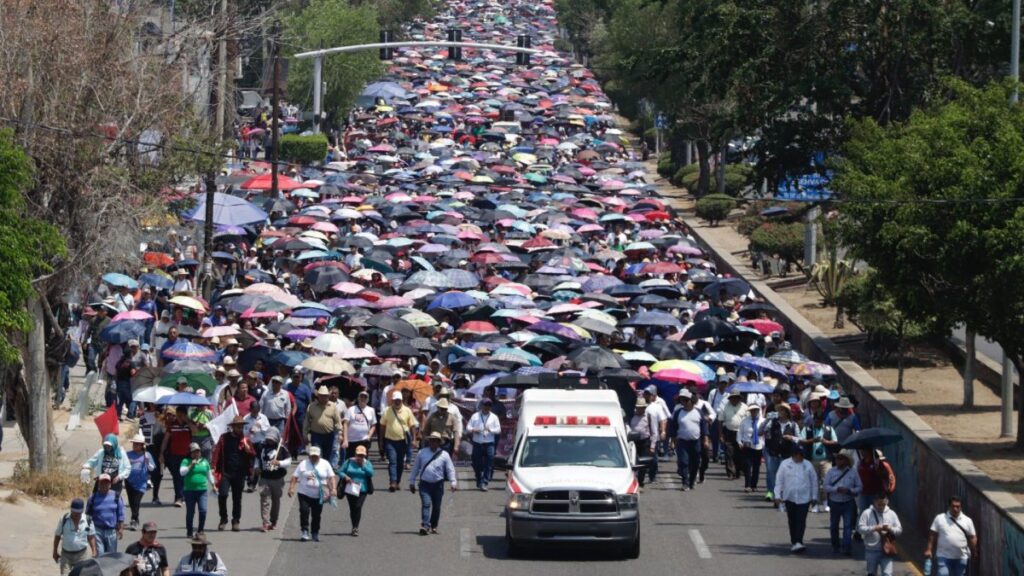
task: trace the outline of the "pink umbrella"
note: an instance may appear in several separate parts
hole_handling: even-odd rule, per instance
[[[153,316],[146,312],[141,310],[133,310],[119,313],[112,318],[111,322],[118,322],[126,320],[148,320],[153,318]]]
[[[356,294],[366,289],[366,287],[356,283],[350,282],[341,282],[332,286],[331,288],[336,291],[345,294]]]
[[[597,224],[585,224],[581,226],[575,231],[581,234],[585,233],[598,232],[603,232],[604,228]]]
[[[415,305],[415,301],[408,298],[397,296],[389,296],[379,300],[373,305],[374,307],[382,310],[394,308],[408,307],[412,307]]]
[[[225,326],[220,326],[208,328],[202,332],[202,337],[205,338],[221,337],[234,336],[240,334],[239,330],[232,326],[227,325]]]
[[[373,352],[364,348],[353,348],[351,349],[347,349],[342,351],[336,355],[337,357],[348,360],[359,359],[369,359],[378,357]]]
[[[335,224],[328,222],[318,222],[313,224],[311,228],[318,231],[328,233],[339,233],[339,228]]]
[[[693,382],[699,385],[704,385],[707,383],[701,374],[682,369],[669,369],[659,371],[654,374],[655,379],[678,383]]]
[[[257,312],[254,308],[250,308],[242,313],[240,317],[244,319],[259,318],[276,318],[279,312],[275,311],[271,311]]]
[[[590,208],[575,208],[569,213],[574,216],[581,219],[588,220],[597,220],[598,218],[596,211]]]

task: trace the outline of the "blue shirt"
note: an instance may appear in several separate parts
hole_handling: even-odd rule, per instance
[[[69,512],[62,517],[54,533],[55,536],[60,536],[62,548],[69,552],[80,552],[86,550],[89,545],[89,538],[95,536],[95,531],[92,523],[85,514],[81,515],[77,524],[72,519]]]
[[[410,478],[410,484],[414,484],[417,478],[424,482],[433,483],[446,480],[451,482],[452,486],[457,486],[457,477],[453,463],[447,452],[439,448],[440,455],[434,459],[435,452],[429,449],[420,449],[417,454]]]
[[[304,414],[309,404],[312,400],[312,390],[304,381],[300,381],[297,385],[294,381],[285,388],[295,396],[296,404],[296,411],[300,414]]]
[[[127,453],[131,469],[127,479],[127,484],[137,492],[145,492],[147,489],[147,484],[149,477],[149,472],[155,468],[152,457],[148,452],[144,451],[140,453],[133,450]]]
[[[105,495],[101,495],[99,492],[95,493],[90,497],[86,507],[86,511],[90,516],[94,524],[98,528],[116,528],[118,523],[123,523],[125,517],[124,504],[119,495],[113,490],[109,490]]]

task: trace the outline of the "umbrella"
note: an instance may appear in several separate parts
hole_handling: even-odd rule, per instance
[[[683,326],[675,316],[664,312],[650,311],[645,311],[619,323],[620,327],[634,326],[673,327],[682,330]]]
[[[541,359],[537,356],[519,348],[506,347],[496,349],[492,352],[489,358],[491,362],[507,362],[524,366],[540,366],[542,363]]]
[[[136,390],[133,394],[132,398],[134,402],[154,404],[158,402],[161,398],[172,395],[176,392],[170,388],[158,386],[147,386]]]
[[[470,321],[462,325],[458,328],[457,332],[461,334],[478,335],[497,333],[498,329],[495,325],[487,321]]]
[[[710,283],[703,290],[703,294],[713,299],[719,298],[723,293],[725,298],[732,298],[747,295],[751,289],[749,284],[744,280],[737,278],[723,278]]]
[[[119,576],[124,571],[132,567],[135,562],[136,557],[125,553],[115,552],[101,555],[78,562],[74,566],[70,571],[69,576]]]
[[[623,361],[617,354],[599,346],[592,346],[579,348],[567,355],[567,359],[571,361],[577,369],[585,371],[593,370],[598,371],[607,368],[619,368],[625,365]]]
[[[398,391],[405,390],[410,390],[416,401],[422,405],[433,393],[432,387],[430,383],[423,380],[415,379],[402,380],[397,383],[394,389]]]
[[[141,321],[131,320],[127,320],[109,324],[100,334],[100,339],[104,342],[115,344],[122,344],[126,343],[130,340],[141,340],[145,333],[145,326]]]
[[[133,390],[144,388],[157,385],[162,373],[159,368],[151,366],[143,366],[138,369],[131,379],[131,383]]]
[[[741,357],[722,351],[714,351],[712,352],[706,352],[699,355],[696,360],[706,363],[728,364],[732,365]]]
[[[193,297],[180,295],[172,298],[168,301],[171,304],[177,305],[186,308],[201,312],[206,312],[206,306],[199,300]]]
[[[841,445],[844,448],[856,449],[863,448],[878,448],[898,443],[903,439],[901,433],[884,428],[867,428],[853,434],[846,439]]]
[[[285,366],[289,368],[293,368],[301,364],[301,362],[310,356],[302,351],[281,351],[272,356],[272,359],[274,363]]]
[[[476,299],[464,292],[454,291],[449,291],[435,297],[427,307],[427,310],[432,310],[438,308],[443,308],[451,310],[471,307],[479,303]]]
[[[734,325],[726,321],[716,317],[710,317],[693,324],[685,331],[683,338],[686,340],[693,340],[705,338],[719,338],[734,335],[739,331]]]
[[[124,274],[111,272],[103,275],[102,277],[102,281],[116,287],[125,287],[131,290],[138,288],[138,282],[134,279]]]
[[[403,341],[399,341],[385,344],[376,349],[376,355],[383,358],[410,358],[420,356],[420,351],[415,348],[409,341]]]
[[[452,268],[441,271],[447,277],[450,288],[458,290],[466,290],[476,288],[480,283],[480,279],[475,273],[461,269]]]
[[[792,366],[789,371],[792,375],[799,376],[821,377],[828,376],[835,376],[837,372],[829,365],[806,360],[805,362]]]
[[[769,360],[783,365],[790,366],[797,364],[808,362],[809,359],[804,355],[794,350],[785,350],[776,353],[769,357]]]
[[[158,405],[169,406],[186,406],[205,407],[211,405],[211,399],[207,397],[192,393],[186,392],[179,392],[172,395],[161,398],[157,403]]]
[[[765,358],[751,357],[742,357],[735,362],[736,366],[747,369],[760,374],[768,372],[778,375],[783,378],[787,378],[788,374],[786,367]]]
[[[266,221],[268,217],[267,213],[248,201],[238,197],[221,193],[215,193],[214,200],[213,220],[215,225],[222,226],[236,225],[242,226]],[[206,204],[206,195],[199,195],[199,202],[193,211],[186,215],[186,219],[205,223]]]
[[[315,372],[327,374],[355,374],[356,371],[351,363],[339,358],[320,356],[322,357],[308,357],[300,363],[301,366]]]
[[[147,312],[140,310],[130,310],[132,311],[120,312],[111,319],[111,322],[120,322],[126,320],[146,321],[152,319],[152,315]]]
[[[336,333],[323,333],[315,336],[310,346],[314,349],[322,351],[328,354],[338,354],[344,351],[353,349],[354,345],[346,336]]]
[[[323,292],[330,288],[331,286],[348,280],[349,276],[345,272],[338,268],[331,266],[318,266],[305,273],[304,278],[305,282],[314,290],[318,292]]]
[[[411,339],[419,336],[418,329],[411,324],[407,322],[384,313],[379,313],[366,319],[366,325],[373,327]]]
[[[174,281],[166,276],[155,273],[145,273],[140,275],[138,280],[143,284],[155,287],[155,288],[169,290],[173,287]]]
[[[162,355],[176,360],[189,359],[204,361],[214,361],[216,358],[216,353],[212,350],[206,347],[186,341],[180,341],[162,351]]]
[[[670,340],[654,340],[647,343],[644,349],[661,360],[671,359],[686,359],[690,358],[690,351],[684,343]]]
[[[747,320],[742,322],[741,325],[753,328],[763,335],[767,336],[773,333],[783,334],[784,330],[783,326],[777,322],[765,319],[755,319],[753,320]]]
[[[188,382],[188,386],[195,391],[203,389],[209,398],[218,386],[217,382],[208,373],[193,373],[173,372],[162,377],[159,385],[173,389],[177,387],[177,380],[184,377]]]
[[[214,369],[209,362],[187,359],[185,360],[176,360],[165,365],[161,370],[161,374],[169,374],[174,372],[191,373],[211,373]]]
[[[773,392],[774,388],[772,385],[761,382],[742,382],[732,385],[727,389],[727,393],[744,393],[769,394]]]

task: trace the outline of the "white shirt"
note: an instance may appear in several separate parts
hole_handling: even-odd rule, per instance
[[[954,520],[948,511],[936,516],[931,525],[930,531],[938,534],[935,555],[941,558],[966,560],[970,558],[971,554],[967,535],[976,536],[976,531],[972,520],[962,513]]]
[[[329,493],[330,487],[330,479],[335,475],[329,463],[325,459],[321,458],[314,468],[310,459],[303,460],[296,468],[292,476],[298,479],[298,492],[310,498],[320,498],[322,488],[322,496],[326,499]]]
[[[347,409],[349,425],[348,437],[349,442],[361,442],[369,439],[369,431],[377,422],[377,418],[374,409],[368,405],[364,409],[355,404]]]
[[[797,504],[805,504],[816,500],[818,495],[818,479],[813,465],[806,458],[799,463],[788,457],[781,463],[777,473],[775,496],[781,500],[793,502]]]
[[[701,435],[701,422],[702,416],[699,410],[695,408],[688,410],[681,408],[675,413],[676,423],[678,427],[676,437],[682,440],[699,440]]]
[[[694,404],[695,408],[705,416],[709,424],[713,423],[717,418],[717,412],[710,403],[702,398],[697,398]]]
[[[758,434],[757,442],[753,442],[753,434],[755,426],[754,420],[749,416],[741,421],[737,436],[737,440],[741,446],[748,447],[758,451],[764,449],[764,436],[759,429]],[[765,418],[758,416],[757,426],[761,426]]]
[[[258,444],[263,442],[267,432],[271,426],[269,420],[264,414],[260,413],[255,419],[252,414],[245,416],[243,430],[244,435],[249,438],[252,443]]]
[[[500,422],[497,416],[493,412],[485,415],[483,412],[477,412],[470,418],[465,431],[472,433],[472,441],[475,443],[494,443],[497,435],[500,435],[501,429]]]
[[[878,513],[872,505],[862,512],[857,523],[857,530],[863,538],[864,545],[866,549],[877,550],[881,547],[881,535],[873,529],[877,526],[880,525],[888,524],[893,534],[897,536],[902,532],[902,528],[899,519],[894,511],[887,506],[882,513]],[[856,471],[852,471],[851,474],[856,474]]]

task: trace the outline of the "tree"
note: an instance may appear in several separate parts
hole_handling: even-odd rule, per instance
[[[736,201],[732,198],[723,194],[711,194],[702,198],[697,201],[695,211],[697,216],[706,220],[711,227],[715,226],[720,222],[726,219],[731,211],[736,207]]]
[[[935,321],[944,332],[957,323],[968,322],[978,333],[999,343],[1020,371],[1024,344],[1024,290],[1024,208],[1018,202],[1024,194],[1024,160],[1018,152],[1024,145],[1024,109],[1006,104],[1013,86],[998,83],[978,90],[959,80],[947,80],[944,100],[912,114],[907,122],[883,127],[873,120],[851,122],[850,136],[832,186],[843,202],[840,217],[844,245],[873,268],[891,294],[899,311],[915,322]],[[1024,446],[1024,411],[1019,411],[1018,445]]]
[[[286,45],[295,46],[294,53],[339,46],[374,43],[378,41],[379,27],[376,8],[371,4],[356,6],[345,0],[312,0],[303,8],[299,9],[286,19]],[[323,112],[328,115],[335,115],[351,108],[364,85],[381,75],[383,67],[375,50],[332,55],[323,59],[322,79],[326,86],[323,96]],[[291,101],[312,107],[313,59],[291,59],[288,83],[288,93]]]

